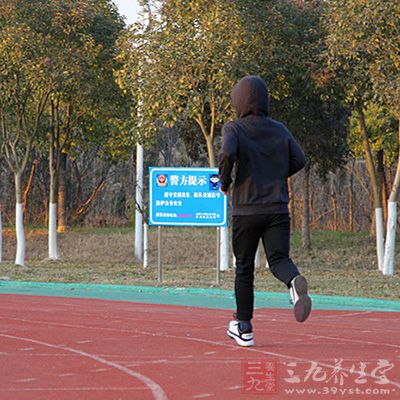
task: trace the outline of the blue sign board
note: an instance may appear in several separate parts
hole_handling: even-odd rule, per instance
[[[173,168],[151,167],[149,171],[149,225],[184,226],[227,226],[228,218],[228,205],[227,196],[223,195],[219,190],[220,185],[219,181],[217,168]]]

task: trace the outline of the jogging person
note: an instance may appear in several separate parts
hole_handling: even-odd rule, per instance
[[[232,174],[235,175],[232,198],[233,234],[232,241],[236,264],[235,286],[236,310],[235,319],[229,323],[227,333],[232,338],[241,346],[254,346],[252,323],[254,304],[254,262],[259,240],[262,239],[270,270],[275,277],[287,285],[294,305],[294,314],[297,321],[302,322],[306,320],[311,310],[311,300],[308,294],[307,281],[299,272],[296,266],[289,257],[290,239],[290,219],[288,205],[289,200],[287,178],[299,171],[305,166],[306,160],[303,151],[290,132],[283,124],[269,117],[269,94],[265,83],[259,76],[246,76],[234,86],[231,96],[232,104],[237,113],[237,119],[224,125],[222,129],[223,140],[219,160],[219,174],[221,185],[220,191],[226,195],[232,182]]]

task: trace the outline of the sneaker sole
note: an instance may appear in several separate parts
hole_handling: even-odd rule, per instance
[[[298,276],[295,281],[295,288],[299,298],[294,307],[294,311],[295,319],[299,322],[304,322],[308,317],[311,311],[312,307],[312,303],[311,299],[308,295],[308,287],[306,279],[302,276]]]
[[[232,339],[234,339],[237,343],[238,344],[243,347],[247,347],[254,346],[254,339],[248,341],[244,341],[237,336],[237,335],[233,333],[228,330],[227,331],[227,335]]]

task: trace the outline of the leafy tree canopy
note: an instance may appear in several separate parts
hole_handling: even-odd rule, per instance
[[[136,106],[132,113],[133,125],[139,127],[142,139],[151,136],[159,121],[168,126],[172,126],[182,119],[194,120],[198,125],[206,141],[211,165],[215,164],[213,149],[213,141],[217,127],[225,122],[230,112],[230,92],[234,83],[241,77],[250,71],[249,64],[254,61],[249,55],[249,50],[253,44],[253,36],[249,34],[235,2],[224,0],[210,1],[198,0],[186,1],[170,0],[159,2],[159,7],[146,23],[136,23],[124,36],[120,42],[121,51],[120,59],[125,65],[118,73],[117,78],[121,87],[133,94]]]

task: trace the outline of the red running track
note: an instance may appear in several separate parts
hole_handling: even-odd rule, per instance
[[[0,400],[77,400],[222,399],[400,399],[400,321],[398,313],[380,313],[365,311],[315,311],[304,325],[295,322],[290,310],[274,309],[257,309],[254,327],[256,346],[252,348],[240,348],[224,333],[232,312],[223,310],[102,300],[20,295],[0,295]]]

